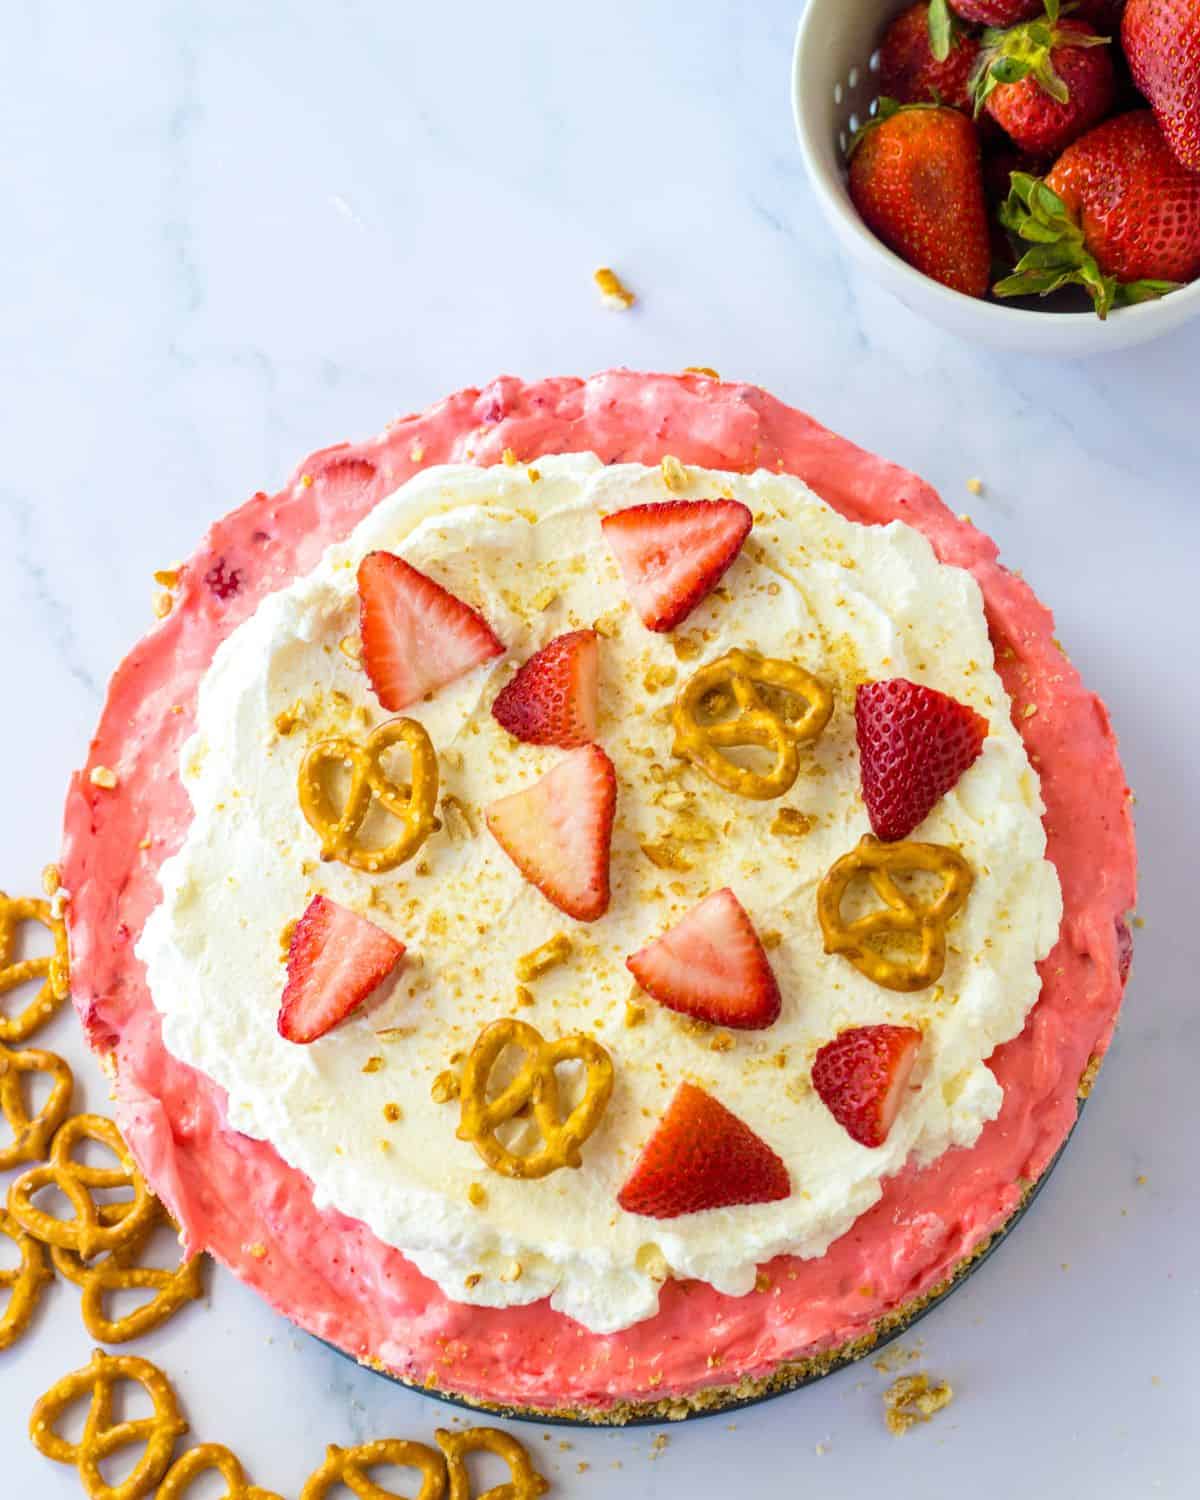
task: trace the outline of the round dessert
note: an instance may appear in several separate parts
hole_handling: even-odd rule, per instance
[[[258,495],[215,527],[196,558],[167,580],[169,613],[117,671],[91,754],[69,797],[63,863],[74,997],[92,1044],[112,1067],[120,1127],[191,1249],[208,1249],[302,1327],[403,1380],[480,1404],[602,1421],[686,1414],[798,1383],[913,1314],[1004,1227],[1063,1142],[1111,1036],[1129,964],[1134,857],[1128,795],[1107,718],[1053,639],[1050,617],[971,524],[953,518],[928,487],[744,384],[613,371],[585,382],[501,380],[395,424],[374,442],[315,454],[277,496]]]

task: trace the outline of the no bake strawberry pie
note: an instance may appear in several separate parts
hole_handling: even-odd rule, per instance
[[[973,525],[950,514],[929,487],[746,384],[624,372],[465,391],[363,443],[314,454],[277,495],[259,494],[215,526],[192,561],[165,578],[164,618],[117,671],[87,765],[71,785],[63,860],[74,998],[91,1043],[111,1069],[123,1135],[193,1251],[206,1248],[302,1327],[404,1381],[484,1405],[610,1422],[708,1409],[792,1385],[867,1347],[938,1293],[1006,1225],[1063,1143],[1111,1037],[1128,969],[1135,866],[1128,794],[1107,717],[1053,638],[1051,617]]]

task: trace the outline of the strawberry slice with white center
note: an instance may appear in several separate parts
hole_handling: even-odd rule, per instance
[[[663,1005],[703,1021],[734,1029],[760,1029],[771,1025],[781,1013],[780,989],[752,922],[731,889],[724,888],[711,893],[663,935],[625,960],[642,988]]]
[[[700,1087],[684,1081],[680,1086],[618,1195],[618,1205],[627,1212],[660,1219],[673,1218],[710,1209],[781,1200],[790,1196],[791,1186],[786,1164],[748,1125]]]
[[[616,558],[635,609],[649,629],[660,633],[674,629],[714,588],[737,557],[754,521],[747,506],[732,499],[671,501],[634,506],[604,518],[602,530]]]
[[[494,717],[509,733],[523,742],[572,748],[594,741],[597,730],[598,639],[595,630],[584,629],[557,636],[526,661],[497,697],[492,710]]]
[[[616,799],[616,776],[611,760],[599,746],[589,745],[573,750],[541,780],[488,806],[485,816],[490,832],[527,880],[537,887],[559,910],[580,921],[595,921],[607,911],[610,899],[609,858]]]
[[[381,706],[396,713],[456,680],[479,665],[503,654],[505,648],[480,614],[402,558],[387,552],[372,552],[364,558],[357,573],[363,664]]]
[[[922,1038],[920,1030],[886,1023],[844,1030],[817,1052],[812,1069],[812,1086],[833,1115],[855,1141],[869,1148],[883,1145],[905,1098]]]
[[[318,1040],[358,1008],[391,973],[405,953],[405,946],[375,924],[320,894],[312,899],[292,934],[287,961],[287,977],[277,1024],[280,1035],[292,1042],[306,1044]]]

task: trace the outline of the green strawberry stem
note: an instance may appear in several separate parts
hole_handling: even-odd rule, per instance
[[[977,117],[996,86],[1018,82],[1032,74],[1043,92],[1060,104],[1068,103],[1070,90],[1053,65],[1053,52],[1056,47],[1087,48],[1111,44],[1111,38],[1072,31],[1060,31],[1056,25],[1060,14],[1059,0],[1047,0],[1046,17],[1004,30],[989,28],[983,33],[981,49],[968,84]]]
[[[1083,231],[1062,200],[1042,179],[1017,171],[1012,172],[1010,195],[997,213],[1002,226],[1031,245],[1011,273],[992,287],[997,297],[1047,295],[1073,283],[1083,286],[1092,298],[1099,318],[1105,319],[1112,308],[1156,299],[1177,289],[1180,284],[1163,280],[1145,279],[1124,283],[1104,274],[1086,244]]]
[[[948,0],[930,0],[928,23],[931,52],[935,60],[942,62],[948,58],[952,47],[956,27],[948,6]]]
[[[943,108],[940,103],[923,102],[904,104],[889,96],[880,96],[874,106],[874,111],[856,130],[849,143],[846,153],[847,161],[852,157],[866,135],[875,128],[898,113],[916,110],[929,110]]]

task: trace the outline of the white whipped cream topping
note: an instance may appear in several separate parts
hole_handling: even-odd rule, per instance
[[[660,471],[572,454],[525,466],[429,468],[385,500],[310,574],[271,596],[219,649],[200,689],[196,734],[183,751],[183,774],[195,814],[181,850],[162,867],[163,896],[138,944],[169,1049],[227,1090],[231,1125],[272,1145],[312,1180],[317,1200],[362,1220],[458,1301],[505,1306],[545,1298],[593,1331],[613,1331],[654,1314],[665,1275],[697,1277],[734,1296],[753,1289],[757,1266],[782,1252],[819,1257],[879,1196],[883,1177],[975,1140],[1002,1100],[985,1058],[1022,1029],[1062,916],[1057,874],[1046,860],[1039,790],[995,669],[978,586],[966,572],[938,563],[927,540],[901,523],[871,528],[846,521],[793,477],[688,470],[691,496],[735,495],[753,510],[757,525],[723,585],[672,638],[649,633],[631,611],[599,518],[632,503],[672,498]],[[841,958],[824,956],[814,903],[819,878],[868,831],[854,740],[853,687],[863,679],[903,674],[974,705],[991,725],[982,756],[913,836],[960,847],[977,875],[938,986],[910,996],[881,989]],[[372,548],[394,549],[482,611],[509,651],[414,709],[439,751],[443,792],[458,801],[412,863],[374,877],[318,859],[318,843],[297,806],[297,767],[312,741],[338,731],[359,734],[386,718],[343,642],[357,640],[356,563]],[[483,827],[483,805],[543,774],[562,752],[515,744],[490,717],[490,704],[517,664],[559,632],[601,622],[601,737],[620,781],[609,914],[591,926],[570,922],[523,879]],[[577,1169],[523,1182],[495,1175],[457,1134],[458,1105],[431,1098],[434,1077],[457,1064],[488,1021],[516,1013],[551,1039],[581,1029],[600,1039],[615,1061],[615,1093]],[[670,703],[692,670],[738,645],[799,662],[834,685],[836,711],[789,794],[766,804],[734,797],[671,756]],[[696,1081],[754,1128],[786,1162],[794,1190],[787,1200],[655,1221],[623,1213],[616,1194],[680,1080]],[[623,960],[715,888],[731,885],[764,936],[783,992],[782,1018],[766,1032],[716,1034],[637,995]],[[385,995],[312,1046],[291,1045],[276,1033],[287,928],[317,890],[368,916],[407,944],[407,956]],[[883,1021],[921,1025],[926,1030],[912,1092],[883,1148],[862,1148],[834,1121],[808,1082],[814,1051],[843,1027]],[[570,961],[529,984],[533,1005],[517,1006],[516,960],[562,931],[574,942]],[[771,831],[782,806],[816,820],[803,838]],[[659,869],[640,846],[668,844],[693,868]],[[645,1009],[640,1024],[628,1025],[631,997]]]

